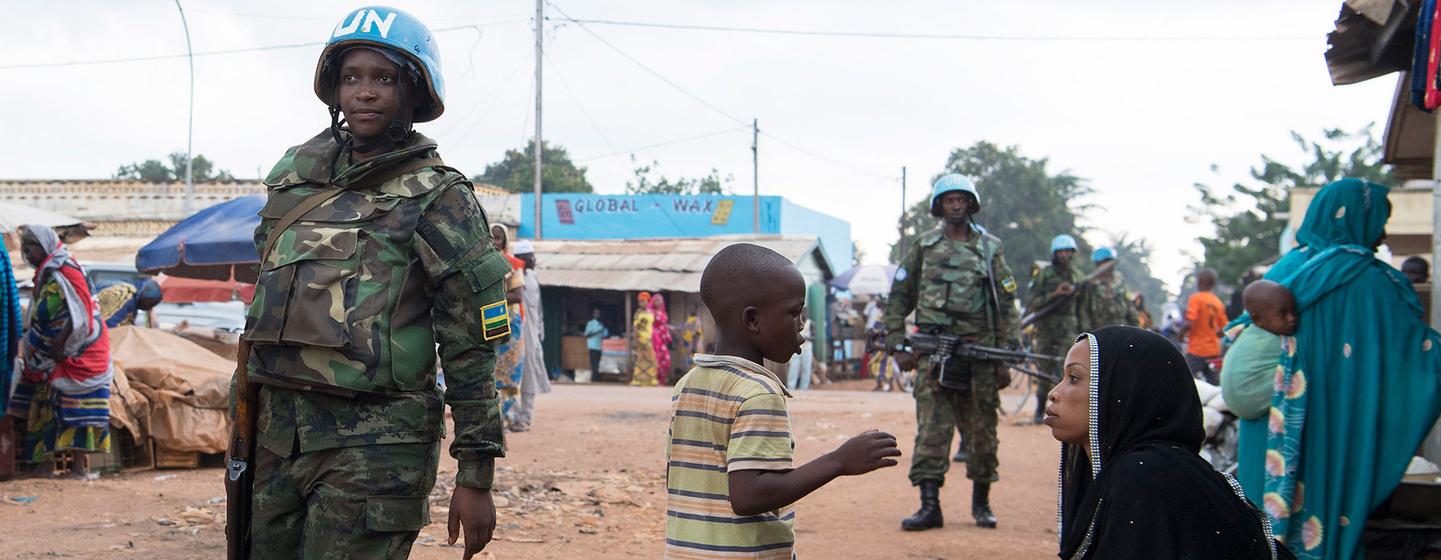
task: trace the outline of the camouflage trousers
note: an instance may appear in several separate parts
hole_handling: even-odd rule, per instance
[[[262,446],[257,447],[255,483],[252,504],[251,544],[253,559],[406,559],[419,530],[430,522],[428,496],[434,484],[439,456],[439,442],[343,447],[281,457]]]
[[[980,482],[998,481],[997,436],[999,397],[995,374],[996,365],[988,362],[974,362],[969,394],[940,386],[930,359],[921,363],[914,386],[917,421],[917,433],[909,476],[913,486],[925,481],[937,481],[943,483],[951,462],[950,452],[953,435],[959,428],[969,455],[966,465],[967,478]]]

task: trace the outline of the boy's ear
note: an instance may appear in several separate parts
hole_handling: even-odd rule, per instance
[[[759,324],[760,323],[759,310],[756,306],[746,306],[741,312],[742,327],[746,330],[753,333],[759,333],[760,329]]]

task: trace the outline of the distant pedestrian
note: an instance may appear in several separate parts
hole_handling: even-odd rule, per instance
[[[814,368],[813,345],[812,340],[813,336],[813,326],[810,320],[806,318],[802,331],[803,342],[800,347],[799,352],[791,357],[787,364],[787,384],[789,388],[796,390],[808,390],[811,382],[812,373]]]
[[[525,344],[519,406],[516,410],[512,431],[521,432],[528,431],[531,427],[534,415],[535,400],[538,394],[550,393],[552,389],[545,364],[543,343],[545,326],[541,296],[541,287],[535,270],[536,258],[533,242],[523,239],[514,243],[513,252],[516,257],[524,262],[524,287],[522,293],[525,314],[522,325]]]
[[[665,303],[665,298],[658,293],[653,295],[648,307],[653,317],[651,342],[656,358],[656,375],[658,384],[666,386],[672,365],[671,354],[672,335]]]
[[[601,321],[602,314],[600,308],[593,308],[592,317],[585,327],[583,333],[587,340],[587,346],[592,373],[592,376],[598,376],[604,339],[609,335],[609,331]]]
[[[1213,293],[1217,280],[1216,270],[1207,268],[1197,272],[1197,291],[1190,296],[1180,332],[1186,343],[1186,362],[1195,376],[1213,385],[1219,385],[1219,372],[1210,367],[1210,361],[1221,356],[1220,339],[1222,335],[1222,330],[1227,322],[1225,308],[1220,299]]]
[[[522,305],[524,282],[524,262],[511,255],[507,228],[500,224],[491,224],[492,243],[504,256],[511,266],[511,270],[505,274],[505,283],[507,310],[512,335],[507,341],[496,348],[496,364],[494,372],[498,394],[501,401],[501,412],[506,428],[513,428],[517,408],[523,371],[525,341],[519,334],[523,330]]]
[[[819,458],[798,467],[794,465],[794,443],[786,402],[789,392],[776,374],[761,365],[764,360],[785,362],[800,349],[806,283],[792,263],[782,255],[754,244],[734,244],[720,251],[708,264],[701,278],[701,296],[720,330],[715,353],[695,356],[697,367],[681,378],[674,389],[667,444],[667,508],[664,559],[730,558],[787,559],[795,557],[794,503],[838,477],[863,474],[897,464],[895,458],[901,454],[892,435],[877,431],[864,432]]]
[[[654,316],[649,307],[652,295],[648,292],[641,291],[637,296],[638,306],[631,323],[632,329],[632,350],[634,365],[630,384],[636,386],[656,386],[657,381],[655,348],[652,341],[654,334]]]
[[[164,299],[160,285],[153,279],[143,278],[135,281],[119,281],[100,286],[96,296],[101,312],[101,316],[109,328],[136,324],[138,313],[142,311],[149,312]],[[154,315],[148,315],[149,322],[146,326],[155,327]]]
[[[1425,259],[1417,256],[1411,256],[1404,260],[1401,267],[1401,270],[1407,279],[1414,284],[1421,284],[1429,281],[1429,265]]]

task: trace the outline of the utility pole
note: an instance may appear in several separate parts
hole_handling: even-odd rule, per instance
[[[544,0],[536,0],[535,31],[535,130],[533,151],[534,155],[534,225],[535,231],[534,238],[538,240],[542,239],[542,168],[543,164],[542,121],[542,86],[543,10]]]
[[[190,85],[187,136],[187,144],[185,178],[185,196],[183,204],[183,212],[185,216],[189,216],[193,210],[194,189],[193,184],[193,118],[194,96],[194,75],[193,54],[190,37],[188,31],[188,24],[180,0],[174,0],[181,17],[187,45],[187,55],[189,62],[189,79]]]
[[[757,235],[761,233],[760,226],[760,206],[758,182],[758,119],[753,119],[753,142],[751,147],[753,154],[753,233]]]
[[[897,243],[898,253],[904,257],[909,248],[905,246],[905,231],[907,204],[906,192],[907,184],[907,170],[906,166],[902,166],[901,175],[901,212],[898,221],[898,232],[899,234]]]
[[[903,165],[901,175],[901,210],[899,222],[899,229],[902,240],[904,238],[905,228],[905,222],[907,206],[906,207],[907,167]],[[906,248],[901,247],[902,251]]]

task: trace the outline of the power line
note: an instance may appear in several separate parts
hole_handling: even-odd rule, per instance
[[[1271,36],[1096,36],[1074,35],[1004,35],[982,34],[918,33],[811,30],[774,28],[759,28],[608,20],[570,17],[562,12],[564,21],[576,23],[658,29],[748,33],[797,36],[896,39],[926,39],[984,41],[1046,41],[1069,42],[1216,42],[1239,41],[1313,41],[1324,37],[1319,35]]]
[[[581,20],[574,18],[552,2],[546,0],[546,3],[559,12],[565,21],[572,22],[613,51],[679,92],[720,115],[735,122],[745,128],[751,128],[752,123],[737,117],[687,90],[623,51],[593,31]],[[865,170],[847,163],[831,158],[801,147],[795,143],[789,142],[770,133],[762,133],[767,137],[800,153],[854,172],[888,181],[896,179],[890,176]]]
[[[558,67],[547,53],[543,55],[544,59],[549,62],[552,71],[560,81],[563,87],[576,105],[580,112],[584,115],[600,138],[612,152],[616,152],[616,149],[602,130],[598,123],[586,109],[580,99],[569,85]]]
[[[749,130],[749,127],[733,127],[696,135],[644,145],[625,150],[620,150],[605,154],[574,160],[578,163],[586,162],[631,153],[641,152],[646,150],[690,142],[703,139],[717,136],[742,130]]]
[[[806,149],[796,144],[789,142],[770,133],[762,131],[759,134],[802,154],[860,174],[887,181],[892,181],[897,179],[897,177],[869,171]]]
[[[484,111],[462,131],[459,137],[455,138],[454,143],[460,144],[479,123],[483,122],[490,113],[498,104],[499,98],[509,85],[518,71],[531,60],[533,55],[527,54],[507,73],[503,77],[492,91],[480,101],[475,104],[465,115],[453,121],[453,124],[437,135],[438,139],[446,137],[465,123],[474,114],[484,106]]]
[[[189,54],[180,54],[156,55],[149,56],[55,62],[29,63],[0,65],[0,70],[34,69],[130,63],[188,58]],[[194,57],[211,56],[304,48],[325,45],[325,41],[298,43],[197,52],[193,53]],[[519,19],[502,20],[485,23],[437,28],[431,31],[436,33],[464,30],[476,30],[491,25],[528,21],[528,17]]]
[[[620,49],[593,31],[582,22],[571,17],[558,6],[547,0],[547,4],[563,15],[565,20],[576,23],[583,30],[619,55],[636,65],[640,68],[668,85],[677,91],[718,114],[743,126],[749,126],[748,122],[727,112],[713,104],[688,91],[682,87]]]

